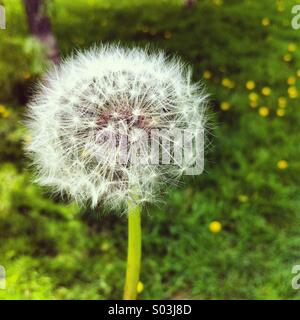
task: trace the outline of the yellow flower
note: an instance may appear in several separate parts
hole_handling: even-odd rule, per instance
[[[250,101],[250,105],[252,108],[256,108],[258,105],[257,101]]]
[[[259,111],[260,116],[265,117],[267,117],[269,114],[269,109],[266,107],[261,107],[260,106]]]
[[[292,55],[289,53],[288,53],[283,56],[283,60],[286,62],[290,62],[292,59]]]
[[[286,160],[279,160],[277,164],[278,169],[283,170],[287,168],[288,166],[288,164]]]
[[[264,17],[261,22],[263,26],[269,26],[270,24],[270,19],[266,17]]]
[[[258,94],[254,92],[251,92],[249,95],[249,100],[251,101],[255,101],[255,103],[258,99]]]
[[[283,1],[281,2],[282,1],[278,1],[277,6],[277,11],[279,12],[283,12],[285,10],[285,6]]]
[[[294,85],[296,82],[296,78],[294,76],[290,76],[289,78],[288,76],[287,83],[287,84],[292,85]]]
[[[230,103],[226,102],[222,102],[220,106],[221,110],[226,111],[230,109],[231,107]]]
[[[144,285],[140,280],[137,285],[137,292],[139,293],[143,292],[144,288]]]
[[[10,115],[10,111],[8,111],[4,105],[0,105],[0,113],[3,118],[8,118]]]
[[[206,69],[203,73],[203,78],[209,80],[207,79],[211,79],[212,75],[211,71],[207,70]]]
[[[300,77],[300,70],[297,70],[296,75],[297,73],[297,77]]]
[[[271,93],[271,89],[269,87],[265,87],[261,89],[263,90],[261,91],[264,96],[269,96]]]
[[[6,107],[5,106],[0,104],[0,113],[4,113],[6,111]]]
[[[227,78],[223,78],[225,79],[222,79],[222,85],[227,88],[234,88],[235,84],[233,81]]]
[[[223,4],[223,0],[213,0],[213,3],[217,6],[221,6]]]
[[[253,90],[255,87],[255,82],[251,80],[250,80],[246,82],[246,88],[249,90]]]
[[[108,251],[110,247],[110,243],[108,241],[104,241],[101,245],[101,250],[104,251]]]
[[[23,77],[26,81],[27,80],[31,77],[31,75],[29,71],[24,71],[23,73]]]
[[[248,202],[249,199],[247,195],[242,195],[244,194],[238,196],[239,201],[243,203]]]
[[[279,97],[278,100],[278,104],[279,108],[285,108],[287,104],[287,99],[284,97]]]
[[[288,51],[291,52],[295,52],[297,48],[296,44],[294,43],[289,43],[288,46]]]
[[[2,114],[3,119],[4,118],[8,118],[10,116],[10,112],[7,110],[3,113]]]
[[[283,117],[285,114],[285,110],[283,109],[277,109],[276,114],[278,115],[276,116]]]
[[[290,86],[292,87],[289,87],[287,91],[288,91],[288,94],[290,98],[294,99],[298,97],[298,91],[296,87],[294,86]]]
[[[210,232],[215,233],[217,233],[221,231],[222,227],[221,223],[218,221],[214,221],[209,224],[209,228]]]

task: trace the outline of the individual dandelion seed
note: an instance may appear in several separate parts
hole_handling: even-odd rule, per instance
[[[204,114],[207,97],[200,85],[191,83],[191,69],[187,67],[178,59],[168,59],[163,52],[151,53],[141,49],[128,49],[113,45],[97,47],[75,55],[48,73],[37,89],[36,94],[29,105],[27,125],[32,138],[26,149],[32,159],[37,172],[36,181],[42,185],[50,187],[56,192],[66,194],[81,205],[95,207],[101,204],[105,209],[128,212],[129,234],[128,261],[132,262],[133,270],[127,270],[126,291],[125,298],[135,298],[139,271],[140,247],[140,206],[146,202],[155,202],[163,186],[176,181],[184,172],[187,167],[195,162],[197,155],[190,151],[184,158],[189,160],[179,164],[175,161],[171,164],[161,163],[161,159],[168,157],[178,161],[174,153],[170,153],[161,141],[167,141],[166,145],[177,145],[179,141],[176,135],[170,135],[165,132],[176,129],[192,133],[205,128],[205,118]],[[153,164],[152,143],[156,142],[165,152]],[[141,136],[145,137],[143,144],[136,145]],[[152,134],[158,130],[163,131],[160,135]]]

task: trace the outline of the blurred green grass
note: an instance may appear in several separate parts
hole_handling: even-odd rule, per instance
[[[143,218],[143,262],[141,280],[145,286],[140,299],[300,299],[300,293],[291,287],[292,265],[300,263],[299,195],[300,175],[299,125],[300,121],[299,97],[300,69],[300,32],[290,28],[291,7],[296,1],[199,0],[198,7],[191,10],[182,7],[181,1],[92,1],[52,0],[48,9],[63,57],[77,49],[87,48],[96,42],[116,42],[164,49],[171,54],[178,54],[194,66],[194,80],[204,80],[211,95],[212,123],[210,143],[207,151],[205,171],[202,176],[185,179],[185,184],[171,189],[164,205],[147,208]],[[92,212],[80,210],[77,206],[50,197],[45,191],[33,184],[22,149],[28,137],[21,123],[28,93],[35,80],[40,77],[46,67],[42,52],[37,43],[30,39],[21,0],[4,1],[7,11],[7,29],[0,32],[0,260],[7,273],[7,290],[0,290],[0,299],[120,299],[124,281],[127,238],[126,218],[115,215],[100,216]],[[219,221],[223,228],[215,234],[209,228],[211,221]],[[252,80],[256,88],[251,89]]]

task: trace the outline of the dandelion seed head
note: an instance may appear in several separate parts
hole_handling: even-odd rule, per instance
[[[168,59],[163,52],[152,53],[141,49],[128,49],[113,45],[106,45],[76,54],[48,72],[43,81],[39,84],[37,92],[28,107],[28,116],[27,123],[32,139],[26,147],[36,169],[36,180],[39,184],[50,187],[55,192],[66,194],[80,204],[95,207],[100,204],[109,209],[124,209],[128,198],[134,192],[136,201],[140,203],[156,201],[159,190],[171,181],[176,181],[183,172],[183,167],[168,165],[152,165],[148,145],[143,145],[139,150],[140,163],[131,163],[131,149],[135,148],[141,134],[148,136],[153,128],[188,128],[192,130],[205,127],[205,118],[206,96],[201,85],[191,83],[191,70],[178,59]],[[112,146],[113,139],[117,140],[116,145]],[[170,142],[174,142],[173,138],[169,138]]]

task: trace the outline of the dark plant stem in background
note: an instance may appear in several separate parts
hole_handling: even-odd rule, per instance
[[[29,25],[29,29],[33,36],[37,38],[46,48],[47,58],[54,63],[57,64],[60,62],[60,56],[57,42],[56,38],[53,33],[50,20],[45,13],[45,0],[24,0],[24,3]]]
[[[186,7],[191,8],[195,6],[197,1],[198,0],[185,0],[185,3]]]

